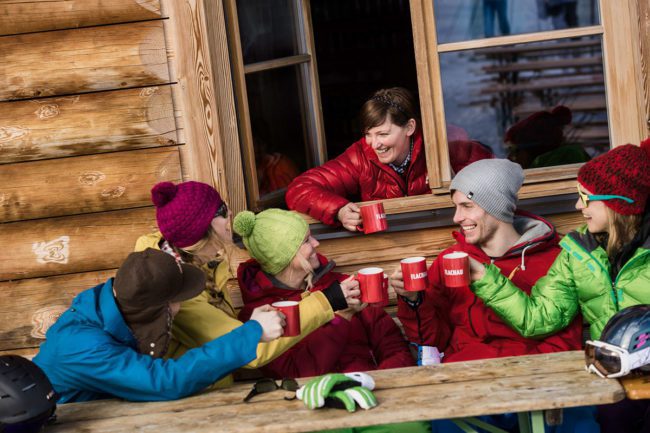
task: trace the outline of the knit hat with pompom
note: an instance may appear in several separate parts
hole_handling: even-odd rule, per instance
[[[151,191],[152,201],[156,207],[156,217],[158,227],[165,239],[173,245],[180,248],[188,247],[195,244],[205,236],[218,209],[224,203],[218,192],[210,185],[194,181],[188,181],[176,185],[171,182],[162,182],[155,185]]]
[[[250,211],[243,211],[236,215],[233,222],[233,228],[235,232],[242,236],[243,242],[250,255],[261,265],[262,270],[272,275],[276,275],[289,265],[303,243],[308,230],[308,224],[303,218],[294,212],[278,209],[268,209],[256,215]]]
[[[504,142],[509,142],[517,146],[518,149],[528,149],[542,146],[550,150],[563,144],[564,140],[564,135],[563,130],[564,126],[570,124],[572,119],[572,114],[569,108],[561,105],[556,107],[551,111],[541,111],[534,113],[525,119],[515,124],[508,129],[504,137]]]
[[[625,215],[640,214],[644,211],[650,189],[650,137],[637,146],[629,144],[616,147],[584,164],[579,170],[577,181],[593,195],[619,195],[632,199],[635,203],[629,203],[620,199],[615,199],[603,201],[604,204],[620,214]]]

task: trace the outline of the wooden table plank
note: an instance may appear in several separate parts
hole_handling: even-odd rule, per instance
[[[58,409],[59,419],[49,430],[53,432],[72,431],[99,432],[153,431],[165,433],[181,431],[185,433],[216,431],[251,432],[296,432],[421,420],[462,417],[516,411],[538,410],[615,402],[624,398],[624,392],[618,381],[602,379],[585,371],[582,351],[564,353],[484,360],[427,367],[415,367],[371,372],[377,383],[376,396],[381,404],[370,411],[359,410],[352,414],[336,409],[307,410],[300,401],[285,401],[283,392],[279,391],[258,396],[249,403],[243,403],[242,399],[250,389],[250,385],[241,384],[226,390],[215,391],[177,401],[150,403],[127,403],[116,400],[62,405]]]

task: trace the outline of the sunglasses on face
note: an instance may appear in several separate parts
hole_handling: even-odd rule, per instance
[[[650,349],[640,350],[630,354],[627,350],[611,344],[600,341],[594,341],[590,340],[585,343],[585,359],[587,371],[594,373],[603,378],[618,378],[626,375],[632,370],[647,364],[650,360]]]
[[[606,201],[610,200],[617,199],[623,200],[630,204],[634,203],[634,200],[627,197],[616,195],[590,195],[585,193],[581,190],[579,186],[577,188],[579,196],[583,205],[587,207],[590,201]]]
[[[215,218],[218,217],[227,218],[228,214],[228,209],[226,204],[224,202],[217,210],[214,216]]]
[[[300,386],[295,379],[282,379],[280,386],[274,379],[268,378],[262,378],[257,381],[253,386],[252,390],[248,394],[242,401],[247,402],[252,399],[255,395],[266,393],[281,389],[293,392],[297,391]]]

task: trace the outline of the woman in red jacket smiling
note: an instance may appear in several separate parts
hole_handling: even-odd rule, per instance
[[[377,91],[363,106],[360,113],[361,128],[365,136],[350,146],[343,154],[319,167],[313,168],[299,176],[289,185],[286,195],[288,208],[305,213],[329,225],[340,225],[351,231],[356,231],[361,219],[359,208],[352,200],[370,201],[430,193],[427,181],[426,163],[416,100],[408,90],[397,87]]]

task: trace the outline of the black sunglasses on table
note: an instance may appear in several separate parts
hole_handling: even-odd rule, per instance
[[[275,379],[267,378],[262,378],[257,381],[253,386],[253,388],[243,400],[245,402],[247,402],[255,396],[261,394],[271,392],[276,390],[281,389],[293,392],[297,391],[300,386],[295,379],[282,379],[282,380],[279,386]]]

